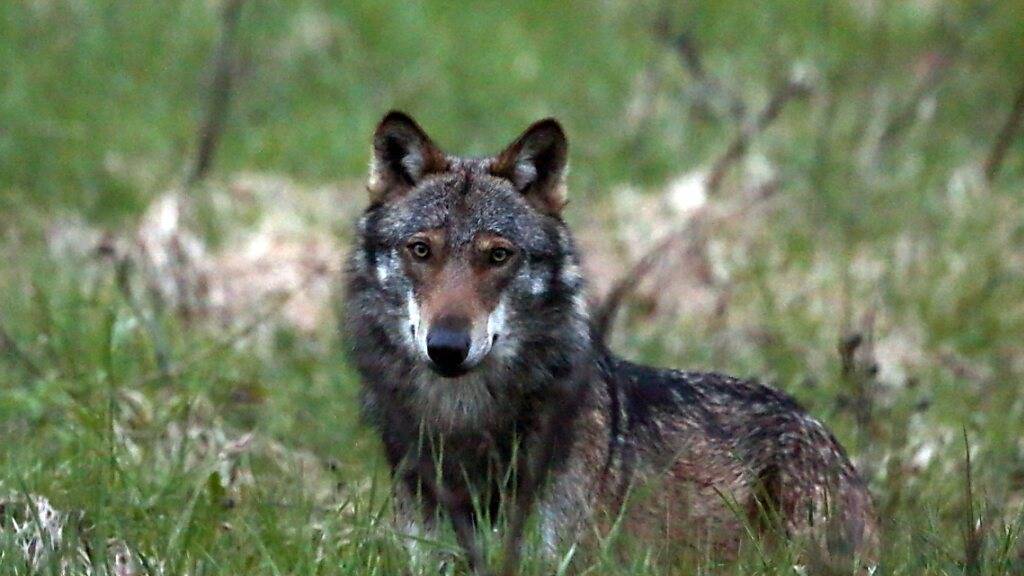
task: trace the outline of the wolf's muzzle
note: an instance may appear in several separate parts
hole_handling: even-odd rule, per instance
[[[469,354],[472,343],[471,335],[468,327],[463,327],[452,321],[445,322],[441,321],[431,328],[427,335],[426,342],[427,354],[431,361],[431,367],[440,375],[450,377],[458,376],[466,372],[467,368],[465,362]]]

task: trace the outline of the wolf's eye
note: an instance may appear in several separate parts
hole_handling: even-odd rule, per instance
[[[429,258],[431,251],[429,245],[422,241],[414,241],[408,245],[408,249],[413,256],[417,259],[422,260]]]
[[[489,260],[491,264],[500,265],[508,261],[512,254],[511,250],[506,248],[498,247],[493,249],[489,253]]]

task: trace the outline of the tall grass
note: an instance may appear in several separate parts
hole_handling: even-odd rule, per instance
[[[629,251],[615,242],[650,224],[633,217],[627,183],[650,201],[676,176],[707,167],[778,86],[797,73],[815,88],[756,136],[711,203],[741,202],[746,185],[767,170],[776,189],[769,207],[711,230],[718,276],[729,289],[724,313],[652,317],[635,301],[613,339],[618,350],[643,361],[761,377],[792,393],[835,430],[869,480],[885,526],[880,574],[1017,574],[1024,571],[1024,196],[1024,143],[1018,136],[992,183],[981,172],[1024,72],[1024,14],[1014,2],[694,2],[690,3],[564,2],[390,3],[248,0],[240,22],[236,89],[210,184],[192,191],[201,210],[192,225],[215,245],[251,231],[259,214],[223,219],[237,173],[281,174],[310,188],[342,181],[337,211],[351,214],[363,200],[361,188],[373,125],[389,107],[411,111],[441,144],[463,153],[488,154],[540,116],[557,115],[571,133],[571,224],[614,245],[613,261]],[[328,317],[311,333],[271,318],[251,332],[177,314],[143,292],[126,291],[111,257],[86,251],[71,256],[54,248],[53,233],[73,225],[126,240],[153,199],[180,183],[195,144],[218,26],[217,4],[206,1],[31,0],[0,5],[0,455],[0,574],[61,573],[62,568],[126,574],[118,559],[151,574],[396,574],[410,564],[407,537],[389,527],[388,477],[377,439],[357,421],[357,383]],[[680,566],[657,566],[646,555],[574,550],[571,569],[590,574],[793,574],[812,569],[794,549],[766,550],[750,539],[734,562],[699,555]],[[34,496],[44,496],[62,516],[59,543],[49,533]],[[27,563],[14,521],[45,550],[35,568]],[[451,533],[420,544],[436,558],[456,550]],[[560,569],[531,554],[525,572],[544,575]],[[680,37],[696,47],[697,68],[678,53]],[[344,244],[349,232],[308,221]]]

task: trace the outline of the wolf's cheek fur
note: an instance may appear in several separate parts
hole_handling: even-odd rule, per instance
[[[490,346],[490,355],[498,362],[506,363],[512,360],[518,352],[518,340],[516,336],[516,331],[511,325],[514,319],[508,303],[510,299],[507,295],[503,295],[494,311],[489,315],[487,327]]]
[[[396,271],[396,267],[397,259],[393,249],[387,251],[383,251],[377,255],[377,260],[375,269],[375,273],[378,280],[382,285],[386,284]]]
[[[411,353],[420,360],[427,358],[426,331],[422,326],[422,320],[420,312],[420,308],[414,293],[411,289],[407,295],[407,316],[403,320],[399,322],[398,330],[402,333],[403,339],[408,346]]]

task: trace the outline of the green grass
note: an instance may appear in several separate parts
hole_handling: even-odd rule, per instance
[[[978,171],[1007,115],[1024,67],[1024,11],[1013,2],[801,2],[587,3],[401,3],[250,0],[242,13],[237,91],[209,186],[194,189],[200,212],[189,222],[215,250],[256,227],[261,215],[232,205],[231,184],[242,171],[286,176],[304,190],[342,181],[337,215],[298,218],[345,245],[347,220],[364,200],[360,187],[375,121],[392,106],[412,112],[443,146],[476,155],[495,150],[541,115],[563,119],[572,143],[570,223],[601,236],[643,225],[619,209],[618,186],[631,183],[652,199],[670,178],[710,164],[738,130],[723,92],[757,112],[795,68],[811,71],[813,95],[790,103],[727,177],[715,204],[738,202],[758,161],[770,163],[779,190],[758,212],[724,221],[710,232],[721,273],[731,288],[725,313],[650,318],[641,302],[628,308],[613,342],[630,359],[763,377],[793,394],[834,430],[868,477],[885,525],[881,574],[1020,574],[1024,569],[1024,140],[1018,135],[996,180],[988,184]],[[275,310],[252,332],[179,315],[139,290],[130,303],[108,258],[56,254],[47,238],[77,215],[84,226],[127,237],[151,201],[179,182],[192,152],[219,21],[214,1],[31,1],[0,4],[0,498],[42,495],[68,517],[59,552],[37,570],[52,574],[87,549],[96,573],[115,573],[109,552],[122,545],[152,574],[395,574],[410,562],[400,537],[388,528],[387,473],[376,437],[357,420],[357,381],[340,348],[332,316],[310,333],[289,327]],[[793,549],[767,550],[748,540],[735,563],[700,558],[670,569],[603,550],[579,551],[576,566],[593,574],[795,574]],[[719,91],[702,86],[658,32],[670,33],[692,37]],[[0,574],[31,574],[10,534],[11,514],[0,514]],[[868,335],[882,372],[874,374],[861,346],[853,370],[844,372],[837,347],[845,336]],[[920,101],[911,97],[930,61],[950,62]],[[551,574],[552,568],[531,557],[526,574]],[[448,533],[425,548],[452,549]],[[34,526],[43,520],[23,510],[19,520]],[[964,436],[970,447],[970,490]]]

